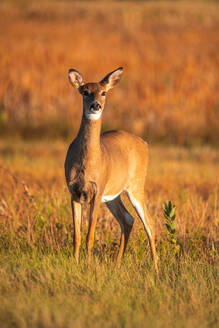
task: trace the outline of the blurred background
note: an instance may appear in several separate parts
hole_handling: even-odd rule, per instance
[[[73,138],[79,126],[82,112],[82,98],[69,84],[67,74],[69,68],[75,68],[83,74],[85,81],[98,81],[111,71],[120,66],[124,66],[124,73],[120,84],[110,92],[104,114],[103,129],[124,129],[142,136],[150,142],[178,144],[187,146],[205,144],[218,145],[219,131],[219,7],[217,2],[206,2],[191,1],[186,3],[175,1],[168,2],[146,1],[127,2],[123,1],[18,1],[1,1],[0,8],[0,136],[27,138]]]

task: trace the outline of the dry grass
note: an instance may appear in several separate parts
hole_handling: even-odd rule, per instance
[[[177,214],[179,223],[178,230],[181,238],[186,238],[187,233],[204,229],[207,233],[208,237],[216,240],[216,230],[218,215],[218,163],[219,159],[217,150],[209,147],[192,149],[157,146],[151,149],[148,177],[148,184],[146,190],[146,202],[156,222],[157,237],[159,241],[163,228],[162,202],[172,200],[177,207]],[[19,229],[24,217],[30,221],[33,227],[38,206],[37,201],[43,204],[41,209],[46,214],[48,210],[46,204],[50,204],[50,219],[54,224],[59,221],[61,217],[70,223],[69,195],[65,183],[63,166],[67,145],[61,141],[45,142],[18,142],[6,140],[0,143],[0,150],[3,158],[0,162],[1,190],[2,207],[3,211],[2,222],[9,224],[13,221],[14,227]],[[105,228],[112,228],[112,223],[107,210],[103,206],[101,215]],[[128,200],[124,197],[126,204],[131,209]],[[65,210],[64,218],[60,211]],[[104,219],[108,220],[107,226]],[[118,230],[117,224],[113,225]]]
[[[119,271],[114,269],[114,259],[117,253],[120,233],[118,225],[103,206],[97,227],[93,263],[87,267],[85,239],[87,228],[86,216],[83,225],[83,235],[80,266],[76,266],[73,256],[72,237],[72,222],[69,196],[64,180],[64,170],[63,166],[67,145],[61,141],[39,142],[18,142],[13,139],[0,141],[0,315],[1,327],[41,327],[45,328],[56,327],[149,327],[216,327],[218,323],[218,291],[217,287],[219,242],[218,237],[219,228],[218,185],[218,151],[208,147],[191,149],[168,147],[151,147],[151,156],[146,194],[146,200],[156,227],[156,243],[160,261],[160,276],[155,280],[149,249],[142,226],[137,218],[124,261]],[[176,256],[175,247],[168,240],[162,210],[162,202],[172,200],[177,206],[177,218],[176,237],[181,246],[180,256]],[[126,199],[127,207],[132,211]]]
[[[107,1],[101,2],[22,2],[20,6],[13,2],[2,1],[0,8],[0,29],[5,32],[0,34],[0,115],[1,133],[14,133],[26,135],[59,134],[66,136],[73,128],[76,132],[81,112],[81,103],[78,96],[72,90],[67,80],[67,71],[72,66],[82,72],[87,80],[97,80],[116,67],[123,65],[126,71],[119,87],[112,92],[104,117],[105,128],[124,128],[154,140],[164,140],[182,144],[206,142],[218,143],[219,119],[219,57],[218,53],[219,31],[219,5],[215,3],[175,3],[111,2]]]

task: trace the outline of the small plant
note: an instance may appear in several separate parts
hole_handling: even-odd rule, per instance
[[[171,203],[173,202],[169,201],[168,203],[163,202],[163,212],[165,219],[165,224],[168,231],[168,240],[173,246],[174,244],[174,249],[175,255],[178,254],[179,254],[180,249],[180,245],[178,241],[178,239],[176,235],[176,226],[177,222],[175,213],[176,209],[176,206]]]

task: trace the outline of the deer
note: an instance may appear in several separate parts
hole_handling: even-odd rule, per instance
[[[74,256],[77,264],[79,260],[79,252],[81,241],[81,233],[82,209],[84,205],[89,206],[89,219],[87,239],[87,250],[88,262],[90,262],[94,240],[94,234],[101,203],[105,203],[108,208],[119,224],[121,229],[121,233],[120,244],[116,262],[119,265],[125,252],[134,221],[133,217],[126,208],[121,198],[121,193],[126,193],[130,201],[142,223],[149,241],[150,250],[156,272],[158,272],[157,257],[155,246],[155,239],[153,222],[146,207],[145,200],[145,188],[148,160],[148,143],[138,136],[121,130],[112,130],[101,134],[102,118],[106,99],[106,95],[109,90],[117,85],[121,77],[124,68],[120,67],[105,76],[100,82],[92,83],[85,83],[82,74],[74,69],[70,69],[68,73],[69,80],[72,86],[77,89],[83,98],[83,112],[80,127],[76,137],[69,147],[67,153],[65,163],[65,174],[67,186],[71,196],[71,202],[74,230]]]

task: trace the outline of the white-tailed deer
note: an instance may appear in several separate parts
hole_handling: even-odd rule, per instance
[[[121,229],[121,235],[120,246],[117,261],[118,264],[125,251],[134,220],[123,204],[120,196],[122,192],[126,193],[130,201],[142,222],[148,237],[155,268],[157,271],[157,258],[154,239],[153,222],[147,211],[145,203],[145,195],[144,191],[148,159],[148,145],[141,138],[124,131],[111,131],[101,134],[102,115],[105,103],[106,93],[119,82],[123,70],[121,67],[106,75],[100,82],[94,83],[84,83],[82,75],[77,71],[73,69],[69,69],[69,79],[72,85],[76,88],[83,97],[83,115],[79,131],[77,137],[70,145],[67,154],[65,164],[65,172],[68,188],[71,194],[71,198],[74,228],[74,253],[77,263],[79,256],[79,251],[81,239],[81,206],[85,203],[90,204],[90,213],[87,240],[88,260],[91,256],[91,252],[94,240],[94,233],[101,202],[105,202],[107,206],[120,225]]]

